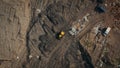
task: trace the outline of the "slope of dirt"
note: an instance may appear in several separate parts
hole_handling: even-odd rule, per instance
[[[23,1],[21,0],[11,0],[13,1],[9,0],[1,0],[0,3],[0,42],[1,40],[0,45],[0,59],[2,62],[0,64],[0,68],[9,68],[9,67],[14,68],[15,65],[16,67],[17,63],[16,64],[17,60],[17,56],[24,57],[22,56],[26,50],[26,45],[25,47],[26,42],[25,39],[26,41],[25,35],[26,37],[27,26],[28,28],[30,17],[30,7],[28,6],[29,2],[28,0]],[[14,66],[12,67],[11,65],[14,64]]]
[[[118,0],[114,0],[108,1],[106,0],[105,3],[102,4],[106,5],[107,12],[105,13],[103,17],[104,19],[103,21],[97,22],[99,23],[92,28],[94,29],[90,29],[92,30],[86,34],[81,40],[81,43],[86,50],[87,48],[88,53],[89,51],[90,56],[92,56],[92,60],[93,64],[97,67],[108,68],[118,68],[120,64],[120,59],[119,55],[120,56],[119,52],[120,52],[119,48],[120,46],[120,31],[119,27],[120,23],[119,25],[120,22],[119,17],[120,19],[119,15],[120,1]],[[95,27],[100,27],[100,29],[103,28],[111,27],[111,30],[107,37],[104,37],[101,32],[99,33],[98,31],[98,34],[94,34],[96,33],[96,29],[98,29]]]
[[[1,0],[0,3],[0,68],[101,68],[114,68],[119,66],[120,64],[120,52],[119,48],[120,40],[119,36],[120,32],[119,23],[120,23],[119,16],[119,12],[120,2],[119,0],[113,1],[115,0],[105,0],[105,2],[99,4],[102,5],[105,6],[107,12],[103,13],[98,13],[95,9],[95,8],[99,3],[95,0]],[[69,34],[69,30],[70,30],[74,23],[74,22],[78,22],[83,23],[85,27],[76,36],[72,36]],[[109,34],[105,37],[102,33],[102,29],[107,28],[105,27],[110,27],[112,28]],[[56,37],[57,33],[61,31],[61,30],[65,32],[65,36],[61,39],[59,41]],[[96,30],[98,25],[100,25],[100,29],[98,29],[98,33],[96,35]],[[88,13],[87,22],[85,16],[86,15],[87,15]]]

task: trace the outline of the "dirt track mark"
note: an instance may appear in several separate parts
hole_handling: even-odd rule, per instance
[[[103,19],[99,17],[97,18],[93,18],[85,27],[76,37],[78,40],[82,38],[85,34],[91,30],[95,25],[96,24],[102,21],[103,21]],[[97,15],[97,14],[96,13],[96,15]],[[93,15],[93,17],[94,17],[94,16]],[[96,21],[95,22],[95,20],[96,20]]]

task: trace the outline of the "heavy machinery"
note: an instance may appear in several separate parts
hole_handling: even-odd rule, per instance
[[[65,33],[64,31],[60,31],[56,36],[58,40],[59,39],[64,38],[62,37],[66,34]]]

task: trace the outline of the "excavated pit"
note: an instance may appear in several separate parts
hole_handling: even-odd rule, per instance
[[[0,56],[0,68],[115,68],[119,66],[120,64],[120,58],[118,53],[120,52],[118,48],[119,48],[119,32],[120,34],[119,27],[119,12],[117,12],[119,9],[119,0],[113,1],[113,4],[112,1],[107,0],[100,4],[105,5],[107,11],[104,13],[99,13],[93,9],[99,4],[97,0],[16,0],[1,0],[0,3]],[[86,21],[85,14],[89,14],[88,18],[87,16],[88,21],[86,22],[82,22],[83,25],[85,23],[83,30],[75,36],[71,36],[69,32],[74,23],[79,21],[80,22],[84,17],[85,19],[82,21]],[[107,37],[102,36],[100,32],[96,35],[92,34],[92,30],[97,24],[101,24],[102,28],[111,27],[112,29],[110,33]],[[65,31],[65,36],[61,39],[56,38],[57,34],[61,31]],[[105,39],[106,40],[108,41],[104,45],[100,45],[103,44]],[[105,52],[105,56],[104,53],[105,48],[108,49],[108,52]],[[98,39],[96,43],[96,38]]]

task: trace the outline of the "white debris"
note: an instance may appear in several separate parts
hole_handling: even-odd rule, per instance
[[[30,55],[29,54],[29,58],[32,58],[34,56]]]
[[[76,32],[76,30],[73,26],[72,28],[72,31],[75,32]]]
[[[100,61],[100,67],[104,66],[103,65],[103,61],[101,59]]]
[[[101,28],[101,24],[97,24],[93,29],[93,31],[92,31],[95,35],[99,33],[101,31],[99,29]],[[101,23],[101,22],[100,21],[100,23]]]
[[[77,35],[84,27],[84,25],[80,25],[82,26],[76,27],[77,26],[72,27],[72,28],[69,32],[72,36],[75,35]],[[78,26],[80,24],[76,25]]]
[[[103,65],[103,63],[101,63],[100,66],[101,68]]]
[[[70,31],[69,32],[72,36],[75,35],[74,32]]]
[[[89,16],[91,14],[88,13],[84,16]]]
[[[79,22],[81,22],[80,18],[78,21]]]
[[[39,59],[39,56],[36,56],[37,59]]]
[[[106,7],[109,5],[105,4]]]
[[[36,9],[35,12],[35,16],[37,16],[41,13],[41,9]]]
[[[69,30],[69,32],[71,35],[75,35],[76,34],[76,30],[73,26],[70,32]]]
[[[81,51],[77,50],[79,55],[80,53],[81,55]]]
[[[117,4],[114,2],[111,4],[114,6]]]
[[[90,22],[89,21],[87,17],[84,17],[84,19],[86,22]]]
[[[41,11],[40,9],[36,9],[36,11],[38,14],[42,12]]]
[[[78,33],[82,31],[85,26],[85,23],[90,21],[88,19],[87,17],[91,14],[87,13],[82,19],[80,19],[72,25],[71,30],[70,29],[69,34],[73,35],[77,35]]]
[[[120,67],[120,65],[117,66]]]
[[[19,59],[18,55],[16,58]]]
[[[99,26],[94,27],[94,32],[96,35],[99,31],[99,27],[101,26],[97,25]]]
[[[84,22],[89,22],[88,17],[90,14],[88,13],[82,18],[86,21]]]

